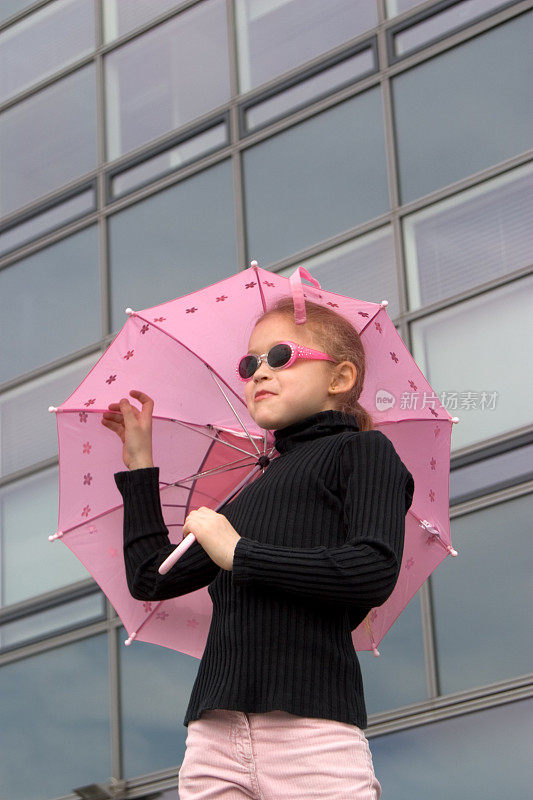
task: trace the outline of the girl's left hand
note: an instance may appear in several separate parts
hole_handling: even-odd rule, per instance
[[[213,561],[223,569],[228,571],[232,570],[234,551],[237,543],[241,537],[224,515],[220,514],[209,508],[203,506],[190,512],[186,518],[183,528],[183,537],[192,532],[197,540]]]

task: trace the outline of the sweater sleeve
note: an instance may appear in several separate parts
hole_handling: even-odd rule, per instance
[[[340,474],[345,490],[343,519],[347,534],[344,544],[331,548],[325,546],[295,549],[266,544],[243,537],[237,542],[231,575],[234,585],[259,585],[294,596],[350,608],[371,609],[384,603],[396,585],[403,553],[406,514],[412,502],[414,487],[413,477],[397,454],[391,441],[380,431],[374,430],[348,438],[341,450]]]
[[[127,583],[131,595],[138,600],[160,600],[183,595],[208,585],[216,576],[220,568],[207,554],[198,542],[194,542],[173,566],[166,575],[159,574],[158,567],[176,547],[170,541],[162,513],[159,485],[159,467],[152,467],[114,473],[115,482],[123,498],[124,507],[123,530],[123,544]]]

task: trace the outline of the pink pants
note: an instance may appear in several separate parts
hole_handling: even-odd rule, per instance
[[[179,773],[179,800],[294,800],[381,800],[381,786],[375,775],[368,741],[362,729],[352,724],[321,718],[302,717],[278,710],[265,713],[252,713],[216,709],[203,712],[200,719],[189,722],[185,754]]]

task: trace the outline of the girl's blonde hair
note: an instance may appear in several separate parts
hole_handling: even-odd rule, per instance
[[[354,386],[348,391],[336,394],[335,409],[354,415],[361,431],[375,429],[370,413],[359,404],[359,397],[363,389],[365,373],[365,354],[362,342],[356,330],[346,318],[331,309],[305,299],[306,322],[301,325],[310,332],[317,349],[327,353],[335,362],[327,362],[333,368],[343,361],[350,361],[355,367],[357,372]],[[294,323],[294,305],[292,297],[286,296],[277,301],[274,306],[257,318],[255,324],[273,315],[284,315]]]

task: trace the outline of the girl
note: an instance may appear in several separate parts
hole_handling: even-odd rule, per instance
[[[286,297],[258,319],[239,367],[249,413],[261,428],[273,430],[277,454],[260,476],[217,512],[205,507],[189,512],[182,533],[194,532],[197,539],[165,576],[157,568],[173,550],[162,515],[159,492],[159,468],[153,465],[151,445],[152,400],[140,391],[129,392],[143,404],[140,412],[122,397],[101,422],[122,437],[125,470],[114,475],[124,500],[124,554],[129,591],[136,598],[149,601],[179,596],[207,585],[213,604],[212,621],[184,722],[188,729],[185,756],[179,772],[179,800],[291,800],[313,798],[328,800],[379,800],[381,793],[364,729],[367,724],[361,669],[350,635],[372,609],[384,603],[396,584],[403,553],[405,517],[413,498],[414,480],[389,439],[372,425],[370,414],[358,403],[364,382],[365,356],[359,336],[347,319],[328,308],[306,300],[306,322],[295,325],[293,298]]]

